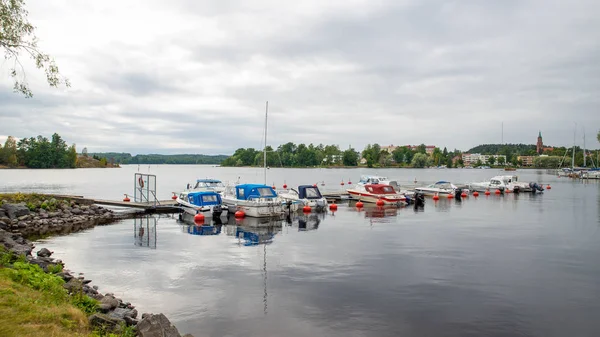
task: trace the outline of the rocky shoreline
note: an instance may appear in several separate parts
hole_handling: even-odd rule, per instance
[[[64,288],[71,294],[82,293],[98,301],[98,312],[91,315],[89,319],[92,328],[101,330],[118,332],[124,326],[134,326],[138,336],[147,337],[152,336],[181,337],[176,327],[162,314],[149,314],[145,313],[138,317],[138,312],[132,304],[115,297],[113,293],[100,293],[97,286],[91,284],[91,280],[85,278],[82,273],[77,274],[66,269],[62,261],[52,258],[52,252],[45,248],[38,250],[35,257],[31,254],[36,246],[27,238],[61,234],[67,234],[90,228],[99,225],[105,225],[121,219],[110,210],[96,205],[81,205],[71,200],[59,200],[51,198],[34,202],[13,204],[3,200],[0,205],[0,244],[8,251],[18,255],[24,255],[28,263],[39,265],[46,272],[62,267],[62,271],[56,274],[65,281]],[[188,334],[183,337],[193,337]]]

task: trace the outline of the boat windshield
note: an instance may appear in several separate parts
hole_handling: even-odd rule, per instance
[[[212,182],[201,181],[197,182],[194,188],[208,188],[225,187],[223,183],[221,182]]]
[[[213,202],[217,202],[217,195],[204,195],[202,196],[202,200],[204,203]]]
[[[257,190],[260,196],[263,197],[270,197],[275,196],[272,190],[273,189],[271,189],[267,187],[263,187],[261,188],[257,188]]]
[[[500,185],[502,184],[501,181],[493,179],[492,179],[490,183],[492,185]]]
[[[306,188],[305,193],[306,191],[306,197],[309,198],[320,198],[320,195],[317,189],[315,188]]]
[[[383,188],[382,188],[384,193],[395,193],[395,192],[392,186],[383,186]]]

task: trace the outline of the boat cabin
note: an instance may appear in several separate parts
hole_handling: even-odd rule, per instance
[[[426,187],[430,188],[449,189],[457,188],[453,184],[447,181],[439,181],[435,183],[428,186]]]
[[[221,188],[225,188],[225,186],[222,182],[222,181],[215,179],[198,179],[195,184],[193,188],[194,189],[203,189],[201,188],[208,189]]]
[[[378,184],[369,184],[365,185],[365,190],[370,193],[375,194],[396,194],[395,190],[392,186],[388,185]]]
[[[311,185],[300,185],[298,188],[298,195],[299,199],[320,199],[323,197],[322,196],[318,188],[318,187]]]
[[[239,200],[250,200],[260,198],[276,198],[277,196],[276,192],[274,191],[272,187],[266,185],[254,184],[244,184],[236,186],[236,198]]]
[[[183,200],[185,200],[191,204],[202,207],[207,206],[221,205],[221,197],[218,193],[211,191],[199,191],[197,192],[193,192],[187,193],[187,196],[183,194],[179,197]]]

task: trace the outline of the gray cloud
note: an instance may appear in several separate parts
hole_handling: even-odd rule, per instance
[[[384,1],[376,3],[359,0],[321,3],[316,0],[276,7],[266,1],[249,3],[234,1],[212,3],[178,0],[168,6],[152,0],[143,7],[110,8],[112,3],[66,7],[56,4],[30,4],[31,20],[37,23],[42,45],[57,58],[64,73],[72,78],[73,88],[65,91],[47,88],[33,68],[27,73],[36,95],[31,101],[10,93],[10,79],[0,81],[0,136],[12,134],[18,137],[56,132],[91,151],[117,150],[122,151],[229,153],[239,147],[259,147],[263,135],[264,101],[270,100],[269,143],[276,145],[289,141],[311,143],[338,143],[343,149],[350,144],[359,149],[368,143],[392,144],[425,143],[465,150],[478,144],[500,142],[503,121],[505,142],[534,143],[538,130],[542,130],[546,144],[571,145],[575,124],[593,134],[599,126],[600,50],[599,28],[594,16],[600,5],[593,1],[551,2],[539,0],[490,2],[470,1]],[[78,17],[64,13],[79,12],[89,23],[75,33],[66,26],[77,24]],[[108,19],[113,25],[104,31],[92,23]],[[68,42],[79,36],[90,36],[77,45]]]

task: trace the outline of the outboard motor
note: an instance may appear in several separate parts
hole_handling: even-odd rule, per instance
[[[456,188],[454,192],[454,196],[456,201],[462,201],[462,189],[460,188]]]
[[[514,186],[513,191],[513,193],[518,194],[520,193],[520,187],[518,186]]]
[[[415,209],[420,208],[424,208],[425,202],[425,197],[423,193],[419,192],[415,192],[414,197],[414,207]]]
[[[536,183],[529,183],[530,188],[531,186],[532,192],[532,193],[536,193],[538,191],[543,192],[544,189]]]
[[[221,215],[223,210],[222,209],[221,205],[217,205],[213,207],[213,218],[220,218]]]

